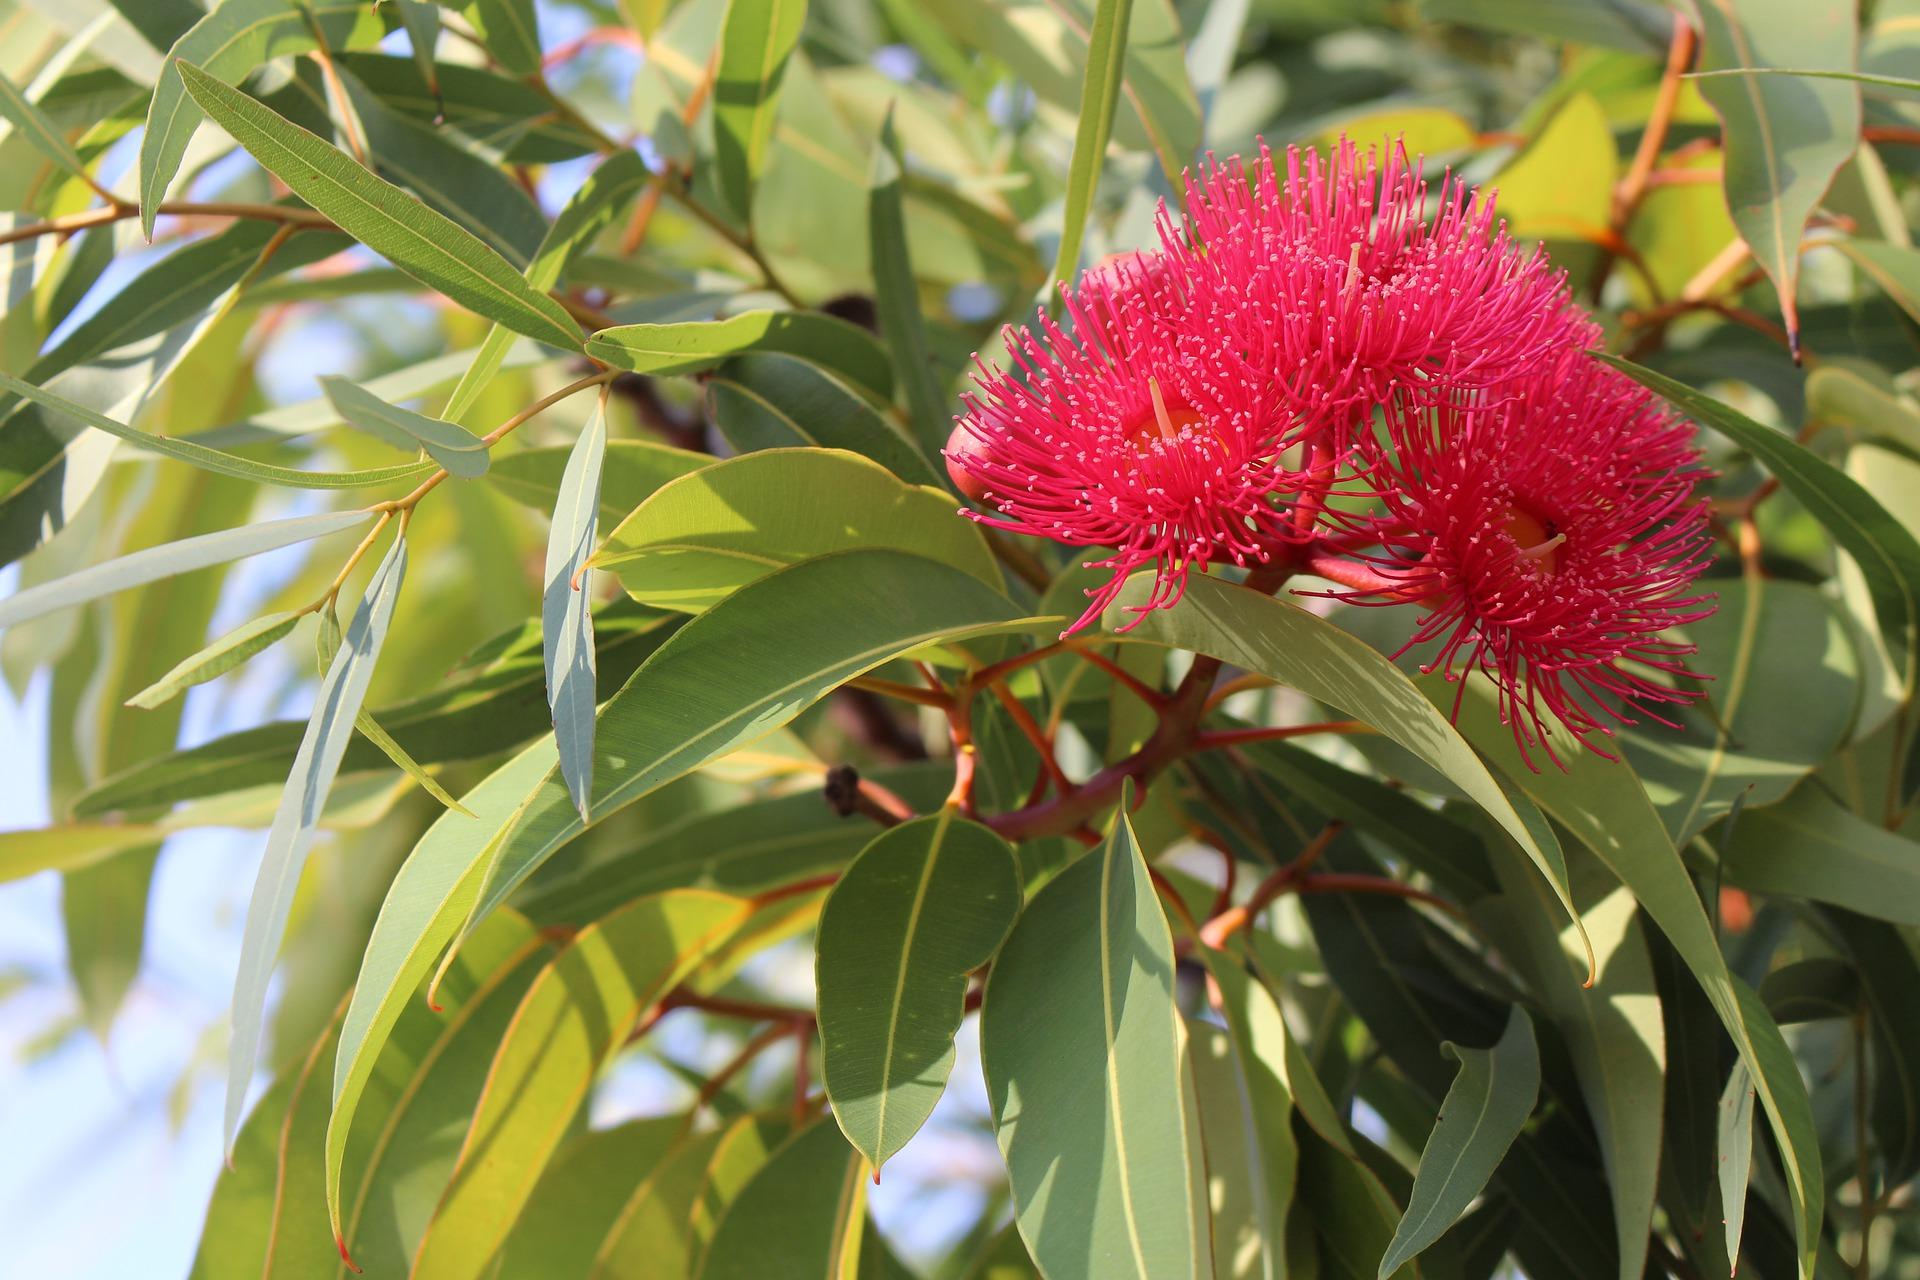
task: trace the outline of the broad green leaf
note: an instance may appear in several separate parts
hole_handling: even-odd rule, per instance
[[[57,580],[32,587],[0,601],[0,628],[140,585],[336,533],[366,522],[369,512],[347,511],[264,522],[186,539],[126,555]]]
[[[1227,1028],[1225,1044],[1212,1048],[1219,1061],[1218,1077],[1230,1090],[1224,1098],[1210,1098],[1207,1078],[1200,1078],[1201,1138],[1206,1152],[1210,1201],[1215,1219],[1215,1273],[1224,1280],[1240,1277],[1277,1277],[1288,1272],[1284,1249],[1298,1176],[1298,1148],[1293,1132],[1293,1091],[1290,1083],[1289,1036],[1281,1011],[1268,992],[1230,957],[1201,948],[1198,953],[1221,994],[1220,1011]],[[1232,1240],[1221,1238],[1222,1206],[1243,1198],[1246,1227]],[[1239,1156],[1231,1164],[1222,1164],[1216,1154],[1223,1148]],[[1233,1130],[1239,1139],[1222,1138],[1222,1128]]]
[[[125,705],[152,710],[178,696],[189,688],[215,678],[232,670],[288,635],[299,622],[301,615],[289,612],[267,614],[241,625],[178,663],[161,678],[127,700]]]
[[[831,1280],[855,1280],[862,1272],[863,1238],[867,1231],[865,1163],[830,1120],[822,1120],[788,1140],[738,1193],[717,1227],[699,1275],[704,1280],[792,1274]]]
[[[1446,1044],[1442,1049],[1460,1062],[1460,1070],[1441,1105],[1438,1121],[1422,1152],[1409,1204],[1377,1272],[1386,1278],[1436,1241],[1466,1210],[1487,1184],[1532,1110],[1540,1087],[1540,1064],[1531,1021],[1524,1008],[1515,1005],[1499,1042],[1485,1051]]]
[[[549,228],[535,200],[497,164],[497,155],[490,149],[462,147],[457,136],[421,123],[390,107],[346,70],[338,73],[349,105],[357,120],[370,165],[379,175],[403,187],[496,250],[518,269],[526,269]]]
[[[486,658],[471,664],[436,690],[413,699],[375,709],[376,718],[416,762],[433,764],[481,758],[519,746],[550,728],[539,629],[525,625],[494,640]],[[247,787],[283,782],[301,739],[303,724],[282,720],[234,732],[195,747],[145,761],[112,776],[74,801],[76,816],[93,817],[116,812],[138,812],[188,799],[230,793]],[[597,666],[601,697],[610,696],[679,623],[677,615],[661,615],[623,601],[599,611],[596,622]],[[369,743],[356,742],[348,748],[344,771],[383,769],[387,758]]]
[[[481,1098],[492,1053],[506,1032],[525,992],[551,958],[550,946],[517,914],[505,910],[492,917],[441,982],[437,1010],[413,991],[354,1117],[345,1162],[344,1206],[339,1241],[365,1275],[404,1275],[453,1167],[460,1141]],[[339,1121],[337,1114],[304,1141],[297,1157],[308,1170],[325,1168],[325,1137]],[[330,1235],[325,1187],[308,1194],[298,1211],[318,1218]],[[340,1254],[330,1250],[328,1275],[340,1273]],[[324,1070],[338,1070],[337,1053]]]
[[[723,1133],[707,1166],[690,1217],[691,1232],[685,1274],[688,1280],[699,1275],[720,1224],[736,1199],[794,1134],[788,1118],[750,1115],[739,1116]],[[645,1234],[628,1232],[617,1247],[627,1256],[633,1256],[633,1246],[644,1245]]]
[[[214,1186],[190,1280],[230,1280],[267,1276],[326,1277],[337,1267],[338,1257],[322,1216],[301,1210],[313,1204],[319,1190],[318,1169],[309,1161],[290,1157],[312,1149],[327,1121],[325,1065],[337,1039],[337,1018],[313,1045],[292,1058],[291,1066],[264,1094],[232,1148],[231,1159]]]
[[[589,804],[593,770],[597,685],[591,601],[592,574],[587,564],[594,545],[602,460],[607,440],[606,401],[604,394],[576,441],[566,465],[553,511],[545,560],[542,623],[544,667],[560,770],[583,821],[589,821]]]
[[[489,462],[488,444],[458,425],[390,404],[343,377],[328,375],[319,379],[324,391],[346,423],[401,449],[421,448],[452,476],[471,479],[485,473]]]
[[[1920,316],[1920,251],[1911,247],[1872,239],[1848,238],[1835,241],[1835,245],[1875,284],[1897,305],[1910,316]]]
[[[1842,82],[1748,75],[1695,81],[1722,121],[1725,158],[1724,188],[1734,223],[1777,289],[1789,339],[1797,357],[1799,328],[1796,299],[1801,239],[1809,216],[1857,148],[1862,113],[1858,86]],[[1844,72],[1854,70],[1858,37],[1856,5],[1850,0],[1809,5],[1793,0],[1701,0],[1695,7],[1701,30],[1700,66],[1703,71],[1788,65]]]
[[[867,548],[905,551],[957,567],[983,583],[998,589],[1001,573],[977,527],[954,516],[954,501],[948,492],[908,484],[860,455],[836,450],[784,449],[755,452],[723,461],[663,485],[607,536],[591,563],[614,571],[631,597],[649,605],[698,612],[785,565],[835,552]]]
[[[538,244],[525,273],[529,284],[544,291],[557,286],[568,263],[623,212],[631,198],[650,177],[638,152],[624,151],[603,163],[573,195]],[[497,324],[489,333],[451,395],[442,416],[457,422],[470,409],[497,372],[515,337],[510,330]]]
[[[542,69],[542,52],[539,40],[538,21],[534,0],[467,0],[462,11],[487,48],[508,72],[521,76],[534,75]]]
[[[89,178],[86,165],[75,152],[66,137],[12,80],[0,74],[0,116],[51,160],[76,177]]]
[[[1882,637],[1908,691],[1916,688],[1915,664],[1920,661],[1920,542],[1853,479],[1782,434],[1668,377],[1615,357],[1600,357],[1663,396],[1679,410],[1751,452],[1828,531],[1858,565],[1881,623]]]
[[[743,352],[779,352],[803,358],[849,380],[883,400],[892,397],[892,375],[887,352],[871,335],[844,321],[816,312],[752,310],[721,320],[617,326],[591,335],[586,354],[611,366],[656,375],[697,373]],[[793,5],[799,0],[778,0]]]
[[[1589,93],[1577,92],[1568,97],[1539,128],[1525,148],[1492,181],[1499,194],[1499,209],[1516,236],[1525,240],[1548,239],[1574,245],[1589,243],[1604,235],[1609,222],[1620,161],[1610,122],[1599,102]]]
[[[600,711],[592,812],[597,822],[670,781],[782,726],[837,686],[893,658],[930,644],[1033,628],[1006,599],[961,572],[915,556],[879,551],[851,551],[801,562],[744,588],[676,632]],[[504,899],[548,856],[586,829],[556,769],[524,800],[511,825],[495,833],[478,833],[469,854],[489,864],[485,891],[471,914],[476,919]]]
[[[1134,0],[1096,0],[1081,88],[1079,112],[1068,172],[1061,235],[1051,278],[1055,281],[1071,280],[1078,270],[1085,227],[1104,162],[1125,72],[1125,62]]]
[[[105,432],[146,451],[180,460],[216,473],[252,481],[293,488],[330,489],[369,487],[426,475],[432,468],[422,463],[346,472],[308,471],[259,462],[182,439],[161,436],[126,425],[52,391],[0,372],[0,388],[63,416]]]
[[[938,814],[892,828],[871,842],[838,881],[822,909],[816,944],[816,983],[825,1082],[836,1122],[877,1172],[925,1123],[943,1092],[954,1061],[953,1039],[961,1024],[968,975],[991,959],[1020,913],[1021,887],[1013,851],[987,828],[958,818],[953,808],[942,808]]]
[[[174,43],[160,72],[147,113],[139,157],[140,199],[143,232],[151,239],[158,210],[186,154],[202,114],[184,86],[181,65],[192,64],[224,84],[235,85],[261,65],[274,59],[313,50],[317,31],[330,49],[374,41],[385,31],[368,6],[349,0],[223,0]]]
[[[1509,728],[1500,725],[1490,699],[1476,690],[1463,700],[1459,728],[1478,749],[1532,796],[1546,812],[1588,846],[1634,894],[1688,966],[1752,1074],[1783,1158],[1803,1276],[1810,1276],[1824,1202],[1818,1144],[1805,1085],[1780,1033],[1756,995],[1730,973],[1712,926],[1667,832],[1630,767],[1570,746],[1558,753],[1567,769],[1534,773],[1520,758]]]
[[[646,834],[617,857],[533,883],[516,904],[542,924],[593,920],[641,895],[679,887],[699,887],[745,895],[847,865],[870,841],[871,827],[836,814],[814,789],[691,815]],[[938,808],[950,787],[950,769],[931,763],[877,770],[870,775],[920,811]]]
[[[743,900],[697,890],[683,890],[644,899],[586,929],[534,980],[498,1049],[455,1170],[417,1254],[412,1274],[422,1280],[484,1276],[595,1078],[643,1012],[664,995],[711,950],[724,942],[752,910]]]
[[[1718,1152],[1718,1177],[1721,1201],[1725,1214],[1724,1238],[1728,1257],[1737,1259],[1743,1227],[1752,1157],[1754,1091],[1750,1074],[1744,1062],[1735,1061],[1719,1103]]]
[[[452,896],[461,912],[478,890],[478,872],[463,862],[454,868],[441,851],[463,847],[475,829],[491,829],[510,819],[516,799],[554,764],[552,738],[545,738],[499,768],[464,797],[473,819],[448,811],[439,815],[394,879],[373,930],[341,1028],[325,1142],[325,1197],[337,1237],[353,1239],[343,1208],[344,1160],[354,1121],[381,1057],[409,1002],[431,973],[435,961],[463,916],[454,915],[439,932],[416,937],[402,920],[410,903]]]
[[[696,1210],[708,1197],[708,1172],[724,1143],[731,1151],[741,1134],[755,1135],[761,1122],[754,1116],[741,1116],[726,1129],[699,1134],[686,1133],[686,1121],[676,1116],[672,1122],[684,1135],[663,1157],[641,1166],[627,1165],[619,1178],[608,1180],[616,1200],[606,1222],[579,1223],[580,1215],[571,1204],[566,1208],[567,1240],[542,1230],[535,1236],[544,1182],[508,1244],[507,1266],[526,1258],[529,1271],[564,1263],[572,1274],[600,1278],[645,1275],[663,1280],[690,1280],[697,1241],[690,1223]]]
[[[233,1036],[229,1054],[224,1138],[231,1148],[259,1056],[268,984],[302,870],[315,836],[325,798],[339,769],[382,647],[406,568],[406,541],[398,536],[373,577],[317,693],[313,711],[267,840],[260,870],[249,905],[233,1002]]]
[[[1721,589],[1719,611],[1685,630],[1698,649],[1688,666],[1710,682],[1702,686],[1711,708],[1687,708],[1672,716],[1682,727],[1653,724],[1625,733],[1628,754],[1677,845],[1683,845],[1738,802],[1759,807],[1781,798],[1846,740],[1859,700],[1859,661],[1849,630],[1825,594],[1803,584],[1749,575]]]
[[[1107,611],[1105,620],[1110,629],[1139,620],[1123,639],[1150,641],[1219,657],[1247,671],[1267,675],[1372,726],[1445,775],[1509,834],[1548,880],[1568,917],[1578,922],[1557,848],[1542,845],[1472,747],[1411,681],[1377,651],[1339,627],[1291,603],[1207,576],[1193,576],[1179,608],[1136,614],[1131,608],[1146,597],[1151,585],[1144,575],[1132,578]]]
[[[765,352],[733,357],[705,377],[710,418],[727,442],[738,452],[801,446],[844,449],[871,458],[908,482],[939,487],[942,481],[924,453],[850,385],[827,370],[796,356]]]
[[[807,12],[806,0],[729,0],[722,26],[713,91],[713,118],[717,185],[728,206],[744,220],[751,216],[753,188],[766,166],[787,63],[797,43]]]
[[[638,440],[607,440],[602,460],[597,519],[611,529],[666,482],[714,464],[714,457],[650,441]],[[513,499],[542,512],[553,511],[572,446],[553,446],[522,450],[495,458],[488,472],[488,482]]]
[[[1836,905],[1867,916],[1920,928],[1920,844],[1860,818],[1836,802],[1824,789],[1811,781],[1777,804],[1743,810],[1727,838],[1721,869],[1727,883],[1758,893],[1783,895]]]
[[[428,286],[481,315],[548,344],[572,351],[581,348],[580,329],[557,302],[527,283],[507,261],[466,230],[380,178],[320,138],[189,63],[178,63],[179,74],[201,108],[297,194],[350,234]]]
[[[1127,819],[1124,801],[1105,845],[1061,871],[1028,905],[992,968],[982,1009],[981,1050],[997,1136],[1006,1161],[1021,1232],[1041,1269],[1053,1280],[1136,1278],[1146,1280],[1209,1274],[1212,1265],[1195,1197],[1205,1202],[1199,1135],[1189,1130],[1182,1030],[1174,1001],[1174,951],[1165,918]]]
[[[1474,904],[1474,913],[1545,1008],[1564,1039],[1599,1143],[1610,1189],[1621,1280],[1636,1280],[1643,1272],[1657,1193],[1662,1129],[1661,1098],[1667,1050],[1649,954],[1632,893],[1620,887],[1595,900],[1582,895],[1583,921],[1595,947],[1598,975],[1592,988],[1582,987],[1583,957],[1572,929],[1555,930],[1553,904],[1540,880],[1505,846],[1493,864],[1501,882],[1501,896]]]
[[[944,447],[951,425],[951,405],[940,387],[922,313],[918,286],[909,256],[902,190],[904,165],[890,107],[874,150],[868,182],[868,230],[872,245],[876,303],[880,313],[881,327],[922,448],[932,455]]]

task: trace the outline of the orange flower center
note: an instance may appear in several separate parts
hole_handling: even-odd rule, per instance
[[[1148,383],[1152,401],[1151,411],[1128,423],[1123,430],[1138,452],[1145,452],[1154,441],[1172,441],[1186,428],[1205,428],[1205,419],[1200,413],[1177,401],[1169,405],[1163,397],[1157,379],[1150,378]]]
[[[1522,557],[1536,566],[1539,571],[1549,573],[1555,570],[1558,550],[1566,540],[1564,533],[1553,531],[1551,525],[1520,506],[1515,505],[1508,508],[1503,524],[1504,530],[1517,546]]]

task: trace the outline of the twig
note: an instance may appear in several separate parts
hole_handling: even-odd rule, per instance
[[[1246,903],[1217,912],[1198,932],[1200,939],[1210,948],[1219,949],[1233,933],[1249,926],[1271,902],[1295,886],[1318,860],[1345,826],[1337,820],[1327,824],[1302,850],[1293,860],[1270,874],[1256,886]]]
[[[1363,735],[1378,732],[1373,727],[1358,721],[1342,720],[1291,726],[1263,726],[1203,731],[1198,734],[1194,746],[1195,750],[1210,750],[1266,741],[1281,740],[1319,734]]]

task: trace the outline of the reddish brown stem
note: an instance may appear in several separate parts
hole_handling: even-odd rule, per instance
[[[1281,740],[1318,734],[1370,734],[1376,732],[1374,728],[1358,721],[1342,720],[1291,726],[1259,726],[1243,728],[1201,731],[1197,736],[1193,749],[1203,751],[1265,741]]]
[[[1079,649],[1078,656],[1090,664],[1103,671],[1125,687],[1148,706],[1157,710],[1166,705],[1167,699],[1165,694],[1151,687],[1113,660],[1092,649]]]
[[[1003,684],[995,683],[988,687],[1039,754],[1041,764],[1055,788],[1063,795],[1073,790],[1073,785],[1057,761],[1052,743],[1024,705]]]
[[[1340,821],[1330,823],[1290,862],[1267,876],[1251,893],[1246,903],[1217,912],[1197,933],[1208,947],[1219,949],[1234,932],[1249,926],[1271,902],[1294,887],[1318,860],[1344,826]]]

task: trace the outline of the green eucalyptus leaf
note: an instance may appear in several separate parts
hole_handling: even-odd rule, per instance
[[[751,351],[779,352],[803,358],[850,381],[884,400],[892,395],[892,374],[886,350],[869,334],[848,323],[817,312],[754,310],[720,320],[659,324],[632,324],[599,331],[588,340],[587,354],[609,365],[645,374],[690,374],[712,368],[732,356]]]
[[[485,473],[490,458],[487,443],[455,424],[388,403],[343,377],[328,375],[320,379],[324,391],[347,424],[401,448],[420,447],[450,475],[471,479]]]
[[[597,694],[589,560],[595,537],[602,459],[608,437],[604,396],[576,441],[564,471],[553,511],[545,560],[542,623],[544,666],[560,769],[584,822],[588,817],[594,753]]]
[[[750,214],[754,186],[766,166],[787,63],[796,46],[807,14],[807,0],[729,0],[720,36],[713,111],[718,186],[729,207],[744,220]]]
[[[1014,853],[997,835],[943,807],[936,815],[896,826],[871,842],[837,882],[822,908],[816,951],[816,983],[825,1080],[836,1122],[877,1173],[925,1122],[943,1092],[953,1065],[953,1038],[962,1019],[967,976],[992,958],[1019,914],[1021,891]]]
[[[797,356],[765,352],[731,357],[705,378],[710,416],[729,445],[739,452],[798,447],[840,448],[869,458],[911,483],[938,487],[942,480],[922,451],[850,384],[828,370]]]

